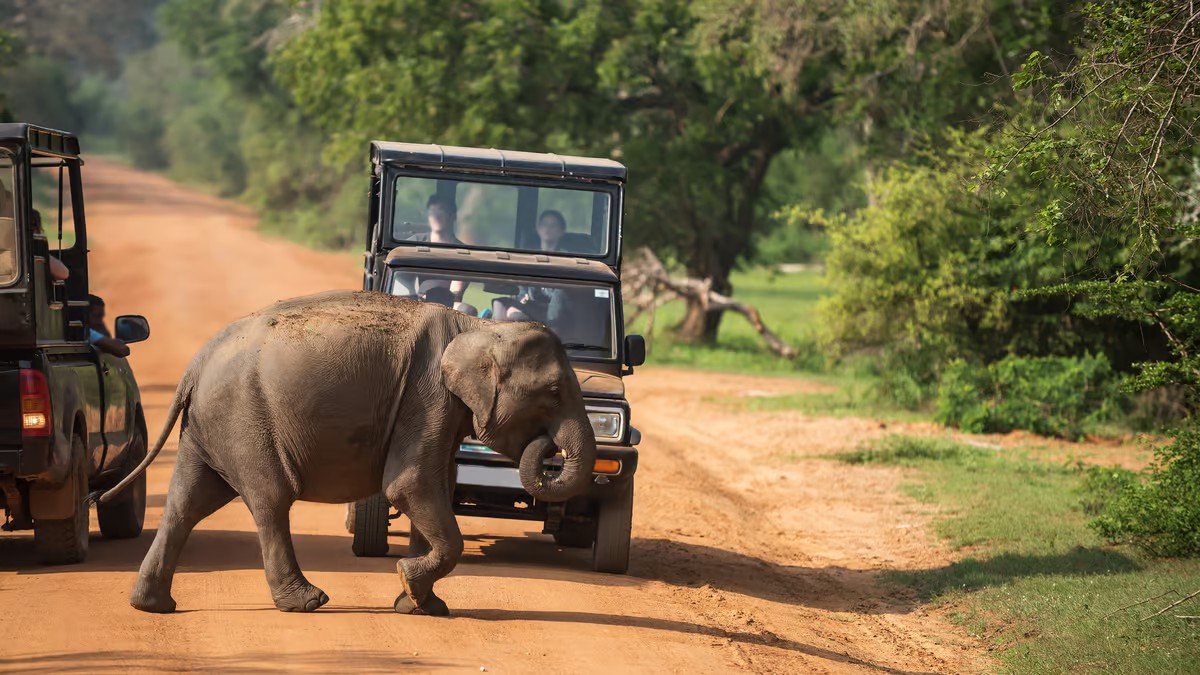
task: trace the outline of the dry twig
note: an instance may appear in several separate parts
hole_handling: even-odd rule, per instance
[[[1170,589],[1162,594],[1136,602],[1117,609],[1107,614],[1101,618],[1106,619],[1122,611],[1147,603],[1173,593],[1179,594],[1175,589]]]
[[[766,325],[756,307],[711,290],[711,279],[702,280],[689,277],[671,276],[654,253],[647,248],[641,248],[625,262],[622,272],[622,281],[636,308],[626,322],[627,325],[644,313],[648,313],[652,322],[655,308],[668,301],[683,298],[697,302],[707,310],[733,311],[745,317],[759,334],[771,351],[782,358],[791,359],[796,357],[796,350],[771,331]]]
[[[1158,612],[1149,616],[1143,618],[1141,621],[1147,620],[1163,614],[1169,610],[1199,595],[1200,595],[1200,590],[1198,590],[1185,597],[1169,605]]]

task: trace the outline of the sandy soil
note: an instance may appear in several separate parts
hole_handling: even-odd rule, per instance
[[[438,588],[455,615],[445,620],[395,615],[389,608],[399,588],[394,559],[355,559],[339,506],[296,504],[292,520],[298,557],[309,578],[333,598],[316,614],[284,614],[273,609],[249,512],[237,501],[205,521],[189,540],[173,590],[181,611],[171,616],[146,615],[127,606],[127,594],[159,518],[174,459],[173,441],[150,470],[147,530],[137,541],[104,542],[95,531],[88,562],[54,569],[36,565],[29,533],[0,536],[0,671],[107,672],[150,669],[185,671],[390,671],[398,669],[509,672],[699,672],[739,670],[774,673],[869,672],[972,672],[987,667],[980,647],[909,594],[881,583],[882,572],[939,567],[952,559],[927,531],[927,514],[896,490],[904,476],[899,469],[849,466],[816,458],[890,431],[868,420],[811,418],[797,413],[748,413],[709,399],[799,391],[815,385],[792,379],[757,378],[644,368],[628,381],[635,423],[643,432],[630,574],[618,577],[589,572],[587,552],[561,549],[529,523],[460,518],[468,543],[464,560]],[[85,169],[94,290],[108,300],[109,314],[140,313],[149,318],[154,335],[130,357],[142,386],[151,437],[160,426],[177,378],[193,353],[226,322],[282,298],[361,284],[358,257],[317,253],[255,233],[253,215],[243,208],[111,163],[93,159]],[[398,556],[406,542],[401,520],[392,535],[392,553]]]

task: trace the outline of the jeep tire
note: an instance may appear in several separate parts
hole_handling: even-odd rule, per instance
[[[634,480],[631,478],[623,484],[618,486],[599,503],[595,542],[593,548],[593,567],[594,571],[623,574],[628,570],[634,491]]]
[[[348,520],[353,522],[353,534],[352,549],[354,554],[359,557],[379,557],[386,556],[388,552],[388,534],[390,505],[383,494],[380,493],[351,504]]]
[[[143,530],[146,507],[147,479],[144,471],[138,478],[113,500],[106,504],[97,503],[97,514],[101,533],[106,539],[129,539],[139,537]],[[126,463],[128,467],[127,475],[135,469],[145,457],[147,450],[145,434],[139,427],[130,442]]]
[[[43,564],[58,565],[79,563],[86,559],[89,545],[90,512],[86,500],[88,493],[88,482],[85,446],[82,438],[77,435],[72,437],[72,470],[68,478],[75,502],[74,516],[59,520],[42,519],[34,521],[34,544],[39,559]]]

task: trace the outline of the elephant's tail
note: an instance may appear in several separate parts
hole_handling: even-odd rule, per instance
[[[93,496],[90,500],[105,504],[114,498],[142,474],[154,460],[159,453],[169,437],[180,415],[190,398],[193,384],[192,369],[188,368],[181,380],[169,409],[167,419],[157,441],[138,466],[116,485],[104,493],[96,500]]]

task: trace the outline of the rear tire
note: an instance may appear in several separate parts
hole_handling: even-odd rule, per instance
[[[129,539],[139,537],[143,530],[146,506],[147,480],[146,473],[144,472],[115,499],[107,504],[97,504],[97,514],[101,533],[106,539]],[[131,473],[145,457],[147,452],[145,434],[138,428],[130,444],[127,462]]]
[[[593,549],[593,567],[594,571],[620,574],[624,574],[628,568],[631,532],[634,490],[634,482],[632,478],[599,503],[595,542]]]
[[[87,465],[84,456],[86,452],[82,437],[74,436],[72,440],[72,457],[73,465],[72,475],[68,477],[75,501],[75,512],[72,517],[59,520],[40,520],[34,522],[34,538],[35,548],[41,563],[49,565],[75,564],[86,560],[89,546],[90,513],[86,500],[88,493]]]
[[[390,505],[383,494],[377,494],[352,504],[350,512],[353,518],[353,533],[352,550],[357,557],[379,557],[386,556],[388,552],[388,530]]]

